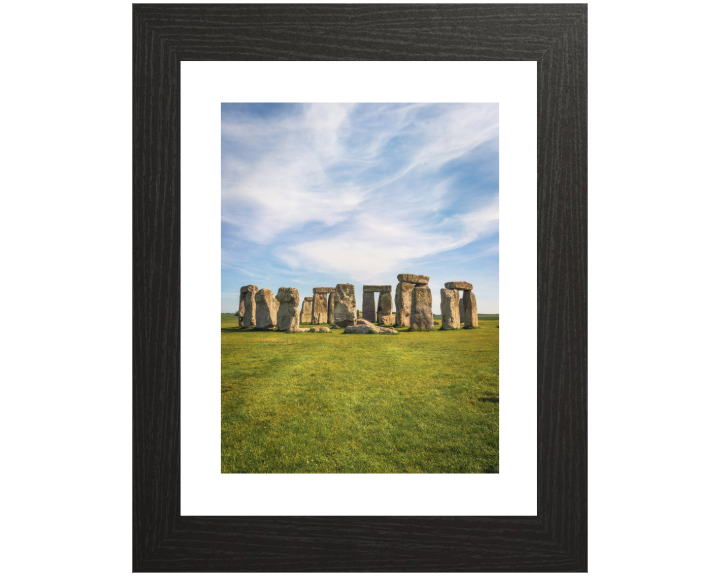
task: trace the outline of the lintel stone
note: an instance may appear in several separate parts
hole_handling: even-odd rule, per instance
[[[471,283],[463,281],[453,281],[445,283],[445,288],[451,290],[472,290],[473,286]]]
[[[388,294],[392,292],[392,285],[363,285],[363,293],[370,292],[380,292],[381,294],[388,293]]]

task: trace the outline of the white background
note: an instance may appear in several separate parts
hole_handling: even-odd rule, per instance
[[[0,229],[4,275],[0,295],[3,304],[0,421],[3,443],[3,570],[10,574],[129,574],[131,567],[131,2],[119,1],[14,3],[4,7],[2,119],[2,152]],[[590,574],[708,574],[716,570],[718,403],[718,215],[720,208],[717,177],[719,118],[715,2],[676,8],[642,2],[604,0],[590,5],[590,551]]]
[[[182,132],[181,167],[181,284],[182,288],[181,329],[181,514],[193,515],[535,515],[537,510],[536,421],[537,354],[536,218],[536,62],[184,62],[181,67]],[[500,102],[500,303],[503,322],[500,343],[500,474],[220,474],[220,335],[217,325],[221,277],[220,220],[220,104],[240,101],[257,102]]]

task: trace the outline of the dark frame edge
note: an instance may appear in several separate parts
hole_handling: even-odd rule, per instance
[[[179,185],[180,179],[179,76],[180,60],[272,59],[198,25],[197,15],[224,19],[230,12],[258,30],[288,16],[273,6],[233,5],[133,5],[133,572],[326,571],[587,572],[587,5],[564,5],[379,5],[420,26],[441,14],[449,19],[471,17],[480,31],[525,17],[535,22],[542,40],[507,50],[522,57],[500,58],[490,47],[453,55],[400,53],[397,58],[368,58],[362,50],[351,58],[357,37],[338,49],[343,59],[521,59],[538,61],[538,517],[180,517],[179,420],[179,291]],[[364,5],[336,5],[326,14],[318,14],[323,5],[300,5],[292,15],[294,25],[325,20],[329,29],[358,22],[365,26],[376,10]],[[327,49],[320,44],[303,48],[296,58],[327,59]],[[515,31],[500,31],[497,38],[514,36]],[[177,32],[184,26],[194,32]]]

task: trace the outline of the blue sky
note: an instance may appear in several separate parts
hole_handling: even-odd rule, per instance
[[[435,313],[440,313],[440,290],[446,281],[459,280],[473,282],[479,313],[498,313],[499,165],[499,117],[497,104],[222,104],[222,312],[236,312],[240,287],[250,283],[277,291],[280,286],[298,287],[301,297],[312,296],[312,287],[354,283],[360,309],[363,284],[388,284],[396,287],[398,272],[429,275]]]

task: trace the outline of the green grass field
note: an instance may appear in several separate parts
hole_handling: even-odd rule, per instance
[[[343,329],[334,329],[329,333],[286,333],[238,328],[236,316],[222,313],[222,433],[221,472],[226,473],[470,473],[499,472],[499,315],[479,315],[478,329],[425,332],[400,329],[397,335],[342,334]]]

